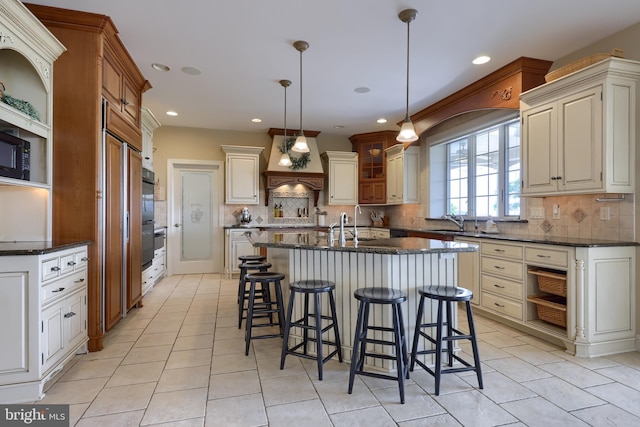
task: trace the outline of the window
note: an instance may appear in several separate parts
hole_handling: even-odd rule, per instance
[[[459,215],[472,215],[480,217],[518,217],[520,213],[520,120],[513,120],[508,122],[493,126],[450,141],[445,142],[446,164],[446,179],[438,180],[446,185],[446,203],[447,213]]]

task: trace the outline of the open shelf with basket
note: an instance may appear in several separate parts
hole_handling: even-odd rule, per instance
[[[534,279],[529,281],[528,308],[527,320],[538,323],[544,322],[552,329],[566,333],[567,321],[567,277],[566,272],[536,267],[529,267],[527,271],[530,277]]]

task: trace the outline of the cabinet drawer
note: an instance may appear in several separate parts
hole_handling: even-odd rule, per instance
[[[523,296],[523,287],[522,283],[512,281],[497,277],[482,274],[481,279],[481,285],[482,289],[488,291],[504,296],[522,300]]]
[[[521,262],[517,262],[483,256],[481,259],[481,272],[520,280],[522,280],[523,276],[523,266]]]
[[[509,300],[504,299],[496,295],[487,292],[483,292],[482,297],[482,306],[487,309],[515,318],[519,320],[523,320],[523,304]]]
[[[53,279],[59,276],[61,268],[60,267],[60,257],[56,256],[55,257],[48,259],[43,260],[41,264],[41,280],[45,281]]]
[[[513,246],[500,244],[490,243],[483,242],[481,249],[482,254],[489,255],[498,256],[513,259],[522,259],[523,249],[521,246]]]
[[[87,268],[88,260],[88,256],[86,247],[81,250],[74,253],[74,263],[75,261],[74,269],[77,270],[85,269]]]
[[[60,275],[63,275],[73,271],[75,263],[74,256],[74,254],[70,253],[71,254],[66,254],[60,257]]]
[[[41,298],[42,306],[60,297],[64,297],[74,290],[86,284],[86,272],[81,271],[55,281],[51,281],[41,288]]]
[[[563,267],[567,267],[568,263],[568,255],[567,251],[561,250],[556,250],[533,247],[525,247],[525,260],[532,263]]]

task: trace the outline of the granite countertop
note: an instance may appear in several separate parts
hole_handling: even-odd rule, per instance
[[[337,240],[333,246],[328,246],[327,232],[311,230],[302,231],[298,230],[279,231],[268,230],[270,231],[248,231],[246,234],[250,242],[257,247],[319,250],[349,252],[388,254],[414,254],[437,253],[470,252],[476,252],[479,248],[475,245],[458,242],[427,239],[415,237],[409,237],[367,240],[360,240],[357,245],[350,239],[343,248]]]
[[[88,240],[58,240],[56,241],[0,241],[0,256],[40,255],[81,246],[93,244]]]
[[[392,226],[374,227],[370,225],[363,225],[360,227],[379,228],[384,228],[394,231],[406,232],[427,233],[431,235],[441,235],[448,238],[463,237],[479,238],[513,242],[518,243],[527,243],[544,244],[573,247],[607,247],[630,246],[640,246],[640,242],[626,241],[618,241],[595,238],[577,238],[537,235],[531,235],[500,233],[496,234],[468,231],[461,232],[453,229],[434,229],[415,227],[398,227]],[[225,226],[224,229],[256,229],[262,231],[294,231],[298,230],[321,231],[328,231],[328,226],[323,227],[312,225],[292,225],[258,225],[247,227],[237,225],[233,226]]]

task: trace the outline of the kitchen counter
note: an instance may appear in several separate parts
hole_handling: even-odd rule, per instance
[[[62,240],[60,241],[6,241],[0,242],[0,256],[40,255],[81,246],[92,244],[92,242],[88,240]]]
[[[344,247],[337,244],[328,246],[326,231],[292,229],[286,230],[248,231],[245,235],[255,247],[266,248],[268,260],[272,265],[272,271],[286,273],[282,285],[286,299],[288,299],[288,282],[315,279],[332,281],[336,284],[335,293],[336,306],[344,359],[350,360],[357,313],[357,302],[353,296],[354,289],[370,287],[387,287],[400,290],[407,294],[407,299],[402,308],[408,343],[412,342],[419,296],[418,290],[423,286],[432,286],[452,287],[457,285],[457,254],[463,252],[474,252],[478,250],[477,245],[455,242],[410,237],[381,239],[361,241],[356,246],[353,241],[348,241]],[[388,322],[390,318],[389,306],[375,305],[372,309],[372,322]],[[436,310],[434,304],[428,302],[422,323],[435,321]],[[372,362],[377,369],[388,370],[393,369],[388,360],[376,360]],[[296,301],[293,318],[303,318],[303,299]],[[422,360],[427,364],[433,364],[432,355],[422,355]],[[424,348],[430,344],[423,338],[419,338],[419,348]],[[301,336],[292,336],[292,345],[299,344]],[[328,315],[326,304],[322,309],[322,315]],[[454,312],[453,327],[458,323]]]

